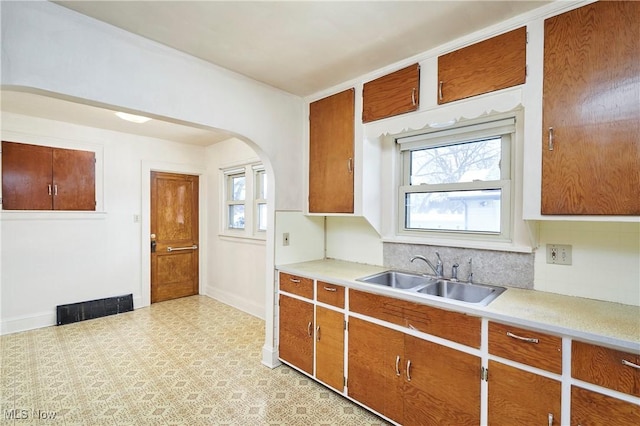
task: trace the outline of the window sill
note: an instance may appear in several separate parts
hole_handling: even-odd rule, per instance
[[[218,236],[221,240],[230,241],[242,242],[262,245],[266,244],[266,238],[254,236],[237,235],[220,233]]]
[[[524,253],[531,253],[535,250],[530,246],[514,244],[513,242],[499,241],[488,241],[470,240],[451,238],[431,238],[407,236],[384,237],[381,242],[388,243],[397,243],[423,245],[464,248],[501,251]]]
[[[16,210],[2,210],[0,213],[0,221],[15,220],[103,220],[107,218],[107,212],[103,211],[56,211],[42,210],[38,211]]]

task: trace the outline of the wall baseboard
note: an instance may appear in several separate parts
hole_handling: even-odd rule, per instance
[[[264,305],[258,304],[247,300],[232,293],[215,288],[209,285],[205,289],[205,295],[210,297],[235,308],[254,316],[263,320],[265,319],[265,309]]]

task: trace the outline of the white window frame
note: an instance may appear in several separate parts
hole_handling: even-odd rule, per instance
[[[268,189],[268,182],[265,168],[261,164],[252,166],[255,192],[254,190],[254,213],[255,220],[253,221],[254,231],[258,235],[266,233],[267,228],[261,229],[260,226],[260,206],[263,205],[267,208],[267,201],[266,196]],[[260,176],[264,176],[267,188],[262,188]],[[265,197],[260,197],[260,195],[265,195]]]
[[[486,118],[481,121],[466,122],[454,127],[443,129],[430,129],[430,131],[396,137],[400,168],[399,166],[397,217],[397,234],[401,236],[422,237],[431,237],[445,240],[450,239],[493,242],[512,242],[514,206],[513,180],[515,176],[515,136],[516,128],[514,115],[503,118]],[[484,189],[501,189],[500,232],[418,229],[406,228],[406,195],[413,193],[430,193],[451,191],[478,190]],[[500,180],[434,184],[410,185],[410,152],[422,149],[439,147],[486,139],[499,136],[502,140],[501,176]]]
[[[248,163],[236,165],[232,167],[220,169],[221,175],[221,185],[220,204],[221,208],[220,221],[220,235],[230,237],[266,240],[266,230],[258,230],[258,205],[267,203],[266,199],[257,199],[258,183],[258,174],[264,172],[264,166],[260,163]],[[231,205],[244,205],[244,228],[233,228],[229,226],[229,211]],[[239,176],[244,176],[245,180],[245,195],[244,200],[232,200],[231,194],[232,189],[232,178]]]

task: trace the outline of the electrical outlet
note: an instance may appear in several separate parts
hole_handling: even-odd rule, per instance
[[[572,263],[572,245],[552,244],[547,244],[546,261],[548,264],[571,265]]]
[[[288,246],[290,242],[289,233],[283,233],[283,246]]]

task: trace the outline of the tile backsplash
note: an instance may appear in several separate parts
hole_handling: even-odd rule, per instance
[[[409,262],[414,255],[423,255],[435,264],[437,259],[435,252],[440,253],[444,266],[444,274],[448,279],[452,274],[452,267],[455,263],[459,264],[458,279],[467,282],[470,270],[469,259],[472,259],[473,282],[510,287],[533,289],[534,285],[534,254],[460,248],[398,243],[387,243],[383,245],[384,266],[390,268],[432,274],[429,266],[422,261]]]

